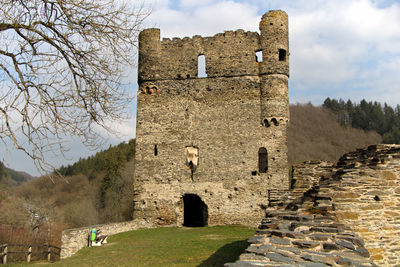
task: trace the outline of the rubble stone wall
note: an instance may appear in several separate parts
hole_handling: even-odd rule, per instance
[[[225,265],[230,267],[249,266],[279,266],[283,265],[288,266],[319,266],[399,266],[400,262],[399,246],[400,238],[400,145],[376,145],[349,153],[344,155],[335,166],[322,162],[307,162],[295,168],[294,175],[293,190],[288,191],[280,203],[277,201],[267,209],[266,216],[262,221],[254,238],[250,239],[250,246],[237,262]]]
[[[307,161],[301,164],[294,164],[292,168],[293,168],[293,177],[292,182],[291,189],[297,190],[301,190],[304,192],[314,186],[319,184],[321,177],[325,176],[325,177],[331,174],[334,163],[325,161]]]
[[[60,257],[62,259],[70,257],[76,253],[79,250],[87,246],[88,246],[88,235],[91,229],[94,228],[101,230],[101,235],[112,235],[120,233],[139,229],[144,228],[153,228],[153,225],[145,221],[140,221],[137,220],[133,221],[128,221],[124,222],[103,224],[71,229],[64,230],[62,233],[62,241]]]
[[[338,169],[331,180],[324,181],[321,185],[320,194],[327,194],[332,196],[332,200],[335,206],[335,214],[339,222],[350,226],[364,241],[373,261],[380,266],[394,266],[400,263],[400,152],[400,146],[378,145],[380,146],[372,146],[367,149],[361,150],[351,153],[345,154],[338,162]]]

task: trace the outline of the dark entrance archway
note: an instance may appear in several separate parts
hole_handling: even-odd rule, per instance
[[[183,226],[192,227],[198,227],[207,226],[208,224],[208,209],[207,205],[203,202],[199,196],[194,194],[186,194],[183,196],[184,208],[184,221]]]

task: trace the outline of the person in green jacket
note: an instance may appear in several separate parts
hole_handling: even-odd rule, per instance
[[[96,246],[100,246],[104,243],[107,243],[107,240],[108,236],[104,235],[98,235],[102,232],[101,231],[96,229],[97,228],[92,228],[90,231],[88,238],[88,245],[90,248],[93,244],[93,242],[96,243]]]
[[[97,233],[97,232],[96,228],[92,228],[90,231],[89,236],[89,247],[93,245],[91,244],[96,241]]]

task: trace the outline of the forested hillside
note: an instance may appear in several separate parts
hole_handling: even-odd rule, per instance
[[[124,163],[129,160],[134,156],[135,150],[135,140],[133,139],[126,143],[121,143],[115,146],[110,146],[107,150],[98,152],[96,154],[85,159],[80,158],[77,162],[71,165],[63,166],[61,167],[55,172],[64,176],[70,176],[79,174],[90,175],[91,173],[100,172],[104,170],[109,172],[113,169],[118,168]]]
[[[53,183],[45,176],[31,182],[25,184],[16,189],[15,193],[24,200],[28,202],[34,203],[43,210],[48,210],[52,212],[54,217],[59,219],[71,227],[76,227],[91,224],[127,220],[131,219],[131,206],[132,182],[134,162],[135,140],[132,140],[127,143],[122,143],[116,146],[111,146],[107,150],[99,152],[92,156],[86,159],[80,159],[74,164],[62,167],[54,173],[62,173],[61,177],[53,176]]]
[[[327,98],[324,102],[323,106],[335,114],[336,120],[343,126],[351,127],[369,131],[373,130],[379,133],[383,139],[383,143],[392,144],[400,144],[400,104],[393,108],[385,103],[383,104],[377,102],[366,102],[364,99],[358,104],[349,100],[345,103],[342,99],[338,100]]]
[[[60,168],[54,173],[61,173],[65,176],[52,175],[52,179],[46,176],[25,183],[13,189],[0,189],[0,238],[0,243],[4,242],[25,243],[34,242],[38,243],[50,242],[59,246],[61,230],[63,229],[109,222],[130,220],[132,216],[132,198],[133,190],[132,181],[134,166],[135,139],[125,143],[121,143],[86,159],[80,159],[74,164]]]

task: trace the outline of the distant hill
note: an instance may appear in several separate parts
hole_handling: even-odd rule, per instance
[[[18,171],[5,167],[3,163],[1,161],[0,164],[0,184],[2,184],[10,187],[14,187],[37,178],[25,172]]]
[[[374,131],[365,131],[360,129],[356,129],[349,126],[345,127],[340,125],[337,121],[335,115],[328,110],[322,107],[317,107],[310,104],[298,104],[294,105],[290,105],[290,122],[288,136],[289,164],[300,163],[307,160],[326,160],[336,162],[340,156],[347,152],[373,144],[381,143],[382,137]]]
[[[135,163],[134,159],[135,147],[135,140],[133,139],[126,143],[124,142],[115,146],[111,146],[107,149],[85,159],[81,158],[73,164],[60,167],[55,173],[63,175],[61,177],[56,175],[52,176],[52,181],[46,176],[41,177],[18,187],[14,190],[15,194],[26,202],[33,203],[43,211],[53,215],[53,220],[57,220],[68,227],[77,227],[102,223],[128,220],[132,219],[132,197],[133,193],[132,178]]]

